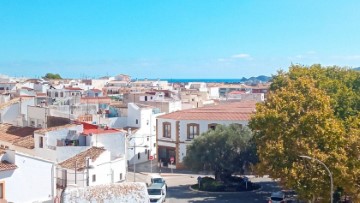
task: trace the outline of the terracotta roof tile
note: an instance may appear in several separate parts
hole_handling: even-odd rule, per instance
[[[66,87],[63,89],[70,90],[77,91],[81,91],[84,90],[78,87]]]
[[[20,97],[11,100],[5,103],[1,104],[0,105],[0,110],[1,110],[12,105],[20,102],[20,100],[26,100],[31,98],[24,98],[22,95],[22,98],[18,98]]]
[[[2,123],[4,124],[0,124],[0,140],[8,142],[13,142],[20,138],[22,138],[33,134],[36,129],[37,128],[25,127],[19,127],[8,124],[6,124]]]
[[[104,148],[95,147],[91,147],[91,148],[76,155],[60,163],[59,165],[64,168],[71,169],[75,169],[75,165],[76,165],[77,171],[81,171],[85,169],[86,163],[86,158],[88,157],[93,161],[95,161],[102,153],[106,151]]]
[[[28,135],[30,136],[23,137],[18,139],[13,142],[13,145],[26,148],[30,149],[34,149],[35,144],[34,143],[34,139],[32,135]]]
[[[12,164],[6,161],[1,161],[0,164],[0,171],[2,171],[13,170],[17,168],[18,167],[14,164]]]
[[[41,129],[35,131],[35,133],[41,134],[43,135],[47,132],[54,131],[66,128],[74,127],[78,125],[79,124],[65,124],[67,125],[53,127],[49,128]]]
[[[234,103],[218,104],[220,105],[202,107],[202,108],[191,109],[179,111],[174,112],[157,117],[164,119],[185,120],[249,120],[251,116],[255,110],[255,102],[232,102]]]

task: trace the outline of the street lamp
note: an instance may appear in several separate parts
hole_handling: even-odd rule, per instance
[[[320,163],[323,167],[324,166],[328,173],[329,173],[331,186],[330,197],[331,203],[333,203],[333,181],[332,174],[328,167],[322,162],[319,160],[315,158],[303,155],[299,156],[302,158],[318,161],[316,162]]]

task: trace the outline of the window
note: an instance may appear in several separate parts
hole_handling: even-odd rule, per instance
[[[120,180],[124,179],[123,178],[123,174],[121,172],[120,174]]]
[[[43,137],[41,135],[39,138],[39,148],[43,148]]]
[[[138,153],[138,159],[140,159],[140,153]]]
[[[208,130],[211,130],[209,129],[214,130],[215,130],[217,125],[219,124],[213,123],[210,124],[208,124]]]
[[[136,119],[136,124],[138,124],[138,119]]]
[[[92,182],[95,182],[96,180],[96,175],[94,175],[96,174],[92,175]]]
[[[163,137],[170,138],[171,138],[171,124],[168,122],[164,122],[163,125]]]
[[[199,135],[199,124],[190,123],[192,124],[188,124],[187,127],[187,139],[192,139],[197,135]]]
[[[2,182],[0,184],[0,199],[5,199],[5,184],[6,183]]]
[[[145,148],[145,154],[149,153],[148,152],[147,148],[146,150]]]

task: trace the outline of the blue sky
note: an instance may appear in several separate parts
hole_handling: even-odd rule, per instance
[[[103,0],[48,1],[41,0],[0,0],[0,73],[15,76],[39,77],[48,72],[57,73],[65,77],[98,77],[106,75],[128,74],[135,78],[236,78],[275,74],[278,69],[286,69],[292,63],[309,65],[315,63],[355,67],[360,66],[360,1],[303,0],[299,1],[285,0],[262,1],[248,0],[126,0],[119,1]]]

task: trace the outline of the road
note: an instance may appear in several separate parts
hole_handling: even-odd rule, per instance
[[[249,192],[222,193],[214,193],[193,191],[189,189],[189,186],[196,183],[197,181],[198,174],[183,174],[179,173],[175,174],[167,173],[163,173],[162,175],[166,181],[168,186],[167,200],[165,201],[168,203],[177,203],[198,202],[213,203],[217,202],[224,203],[236,202],[253,203],[265,203],[271,192],[280,190],[277,185],[272,179],[266,178],[251,178],[250,180],[253,182],[257,182],[263,187],[257,191]],[[136,182],[148,182],[148,177],[147,173],[136,173]],[[128,172],[127,180],[131,182],[134,180],[132,172]]]

